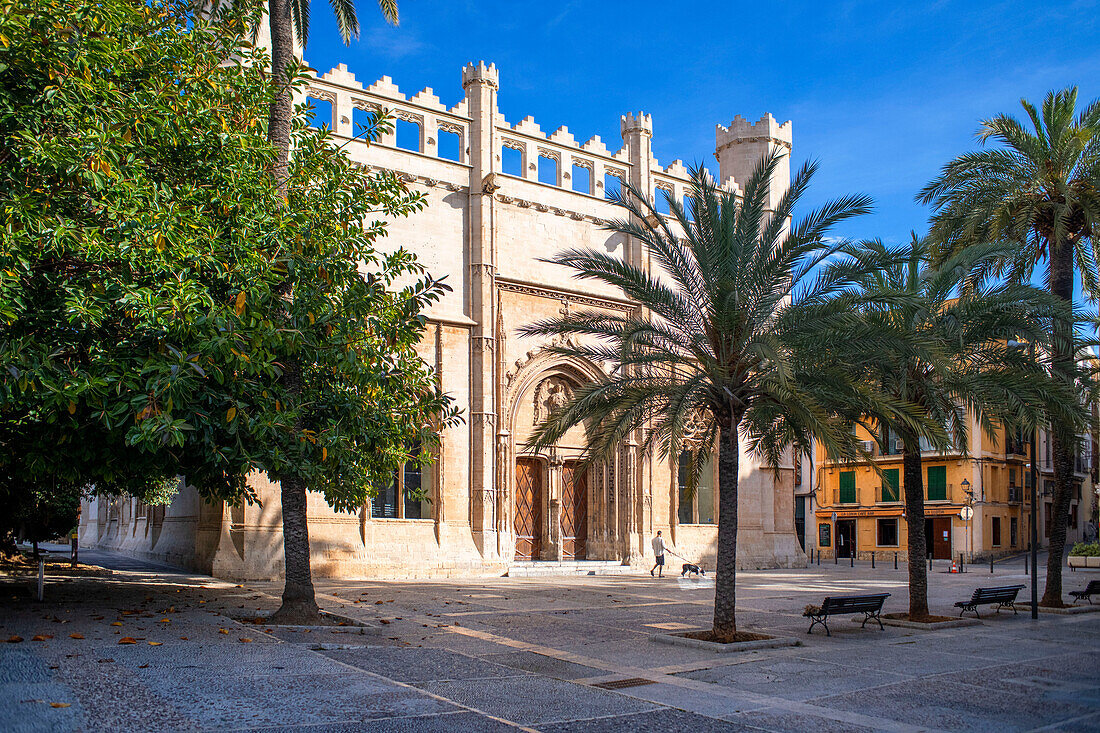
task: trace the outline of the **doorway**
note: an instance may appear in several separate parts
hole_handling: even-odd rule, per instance
[[[951,517],[935,517],[927,518],[925,523],[927,548],[933,559],[941,559],[950,560],[952,556],[951,551]]]
[[[856,545],[856,522],[853,518],[849,520],[838,520],[836,523],[837,545],[838,558],[852,558],[856,557],[857,548]]]
[[[542,473],[538,460],[530,458],[519,458],[516,462],[516,485],[514,523],[514,529],[516,537],[516,545],[515,560],[538,560],[541,552],[542,480]]]
[[[586,558],[588,497],[587,496],[587,471],[577,469],[578,463],[570,460],[563,465],[561,515],[560,522],[562,542],[562,558],[568,560],[582,560]]]

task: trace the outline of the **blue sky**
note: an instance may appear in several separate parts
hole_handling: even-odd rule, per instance
[[[755,120],[765,112],[794,123],[794,162],[813,156],[821,167],[809,197],[811,206],[845,193],[864,192],[876,199],[876,213],[850,222],[838,234],[900,242],[926,227],[928,212],[912,198],[946,160],[976,146],[973,135],[980,119],[1001,112],[1017,113],[1021,96],[1039,102],[1047,90],[1077,84],[1082,102],[1100,97],[1100,9],[1096,0],[1072,2],[786,3],[515,2],[399,0],[401,26],[385,26],[373,1],[358,2],[363,32],[348,48],[342,44],[327,3],[314,1],[306,60],[321,73],[343,61],[367,85],[385,73],[409,95],[430,85],[445,104],[461,100],[461,68],[468,60],[494,61],[501,72],[500,108],[511,124],[530,114],[547,132],[565,124],[580,141],[598,133],[610,147],[618,146],[620,114],[639,109],[654,115],[654,152],[660,161],[713,162],[714,124],[727,124],[736,114]]]

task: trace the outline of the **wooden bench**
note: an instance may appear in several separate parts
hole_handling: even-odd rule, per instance
[[[1089,601],[1090,605],[1092,604],[1091,597],[1094,594],[1100,595],[1100,580],[1091,580],[1083,591],[1070,591],[1070,595],[1074,597],[1074,603],[1084,599]]]
[[[802,615],[811,619],[811,625],[807,632],[811,633],[814,627],[819,624],[825,628],[827,636],[831,636],[827,623],[827,618],[832,615],[839,615],[863,613],[864,617],[862,627],[870,620],[876,620],[883,629],[880,615],[884,601],[890,593],[865,595],[826,597],[818,611],[814,612],[806,610]]]
[[[989,605],[996,604],[998,613],[1003,608],[1012,608],[1014,614],[1018,613],[1014,604],[1019,591],[1024,588],[1023,584],[1011,586],[976,588],[969,600],[956,602],[954,606],[960,608],[960,617],[967,611],[972,611],[980,618],[977,608],[978,605]]]

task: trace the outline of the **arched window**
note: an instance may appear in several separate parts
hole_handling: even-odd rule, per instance
[[[422,466],[415,460],[410,460],[402,465],[393,475],[392,480],[385,486],[377,487],[374,495],[371,499],[371,517],[378,519],[432,519],[431,509],[433,485],[432,464],[426,460]],[[409,454],[415,459],[421,455],[421,449],[418,443]]]

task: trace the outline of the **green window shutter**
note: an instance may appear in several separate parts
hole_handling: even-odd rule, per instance
[[[943,500],[947,500],[946,466],[929,466],[927,469],[927,489],[929,501]]]
[[[852,471],[840,472],[839,499],[839,503],[856,503],[855,472]]]
[[[899,469],[885,469],[882,490],[882,502],[898,502],[900,499],[900,488]]]

